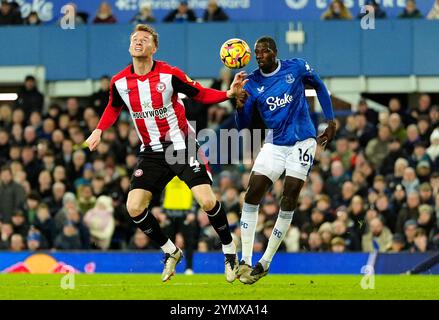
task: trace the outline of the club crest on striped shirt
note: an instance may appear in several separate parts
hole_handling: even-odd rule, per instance
[[[142,169],[138,169],[134,172],[134,176],[139,177],[143,175],[143,170]]]
[[[166,86],[165,83],[161,82],[157,83],[156,87],[156,91],[160,93],[164,92],[166,90]]]

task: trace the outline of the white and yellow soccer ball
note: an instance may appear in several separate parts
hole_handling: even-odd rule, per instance
[[[225,66],[231,69],[239,69],[245,67],[249,62],[251,58],[251,52],[250,48],[247,43],[243,40],[238,38],[232,38],[223,43],[220,50],[220,56],[221,60]]]

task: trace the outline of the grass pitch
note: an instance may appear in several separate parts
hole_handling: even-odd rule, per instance
[[[269,275],[253,285],[243,285],[238,280],[232,284],[227,283],[222,275],[204,275],[200,274],[189,276],[180,274],[163,284],[159,274],[139,275],[111,274],[75,275],[74,279],[74,289],[62,289],[61,285],[63,275],[55,275],[3,274],[0,278],[0,299],[49,300],[86,300],[90,299],[97,300],[117,299],[144,300],[218,300],[227,298],[229,300],[291,300],[304,299],[308,300],[321,299],[364,299],[368,300],[383,299],[415,299],[424,300],[439,299],[439,276],[425,276],[385,275],[375,276],[373,289],[362,290],[361,284],[362,276],[326,275]],[[73,285],[72,280],[66,284]]]

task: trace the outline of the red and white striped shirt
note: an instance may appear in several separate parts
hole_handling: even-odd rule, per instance
[[[206,104],[218,103],[228,99],[226,92],[202,87],[198,82],[194,81],[178,68],[161,61],[154,61],[152,69],[147,75],[138,75],[134,73],[134,67],[130,65],[112,78],[111,83],[109,102],[101,118],[97,128],[103,131],[113,126],[124,106],[128,109],[139,137],[142,143],[140,152],[148,149],[159,152],[164,151],[164,147],[172,143],[175,150],[186,149],[185,137],[191,129],[186,118],[184,105],[177,93],[182,93],[198,102]]]

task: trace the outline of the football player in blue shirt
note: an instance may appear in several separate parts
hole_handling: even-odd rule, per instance
[[[236,119],[239,129],[249,126],[254,109],[258,110],[269,131],[264,144],[254,163],[243,207],[241,220],[242,257],[237,275],[242,283],[252,284],[267,274],[273,257],[284,238],[291,223],[300,192],[313,164],[317,143],[324,147],[335,137],[336,127],[330,97],[326,86],[306,61],[299,59],[281,60],[277,58],[277,47],[275,41],[269,37],[261,37],[255,44],[254,52],[259,68],[250,74],[244,87],[245,91],[237,99]],[[285,171],[285,177],[284,188],[279,213],[265,252],[257,264],[252,269],[252,253],[257,219],[260,203],[268,189]],[[305,85],[309,85],[315,89],[328,125],[324,132],[319,137],[310,116],[309,107],[305,93]]]

